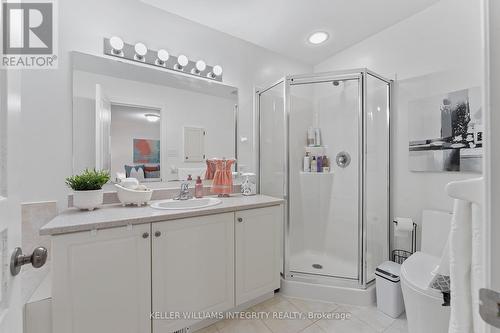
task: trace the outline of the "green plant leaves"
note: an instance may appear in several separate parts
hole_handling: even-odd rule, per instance
[[[102,186],[108,182],[110,178],[109,171],[105,170],[91,170],[87,169],[79,175],[74,175],[70,177],[66,178],[65,182],[67,186],[76,191],[85,191],[98,190],[102,189]]]

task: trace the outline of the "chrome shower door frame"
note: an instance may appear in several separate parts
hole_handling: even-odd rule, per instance
[[[313,74],[289,75],[284,77],[265,89],[256,91],[256,98],[258,102],[257,112],[258,130],[257,137],[259,141],[257,145],[259,162],[258,176],[260,189],[262,163],[261,158],[261,113],[260,96],[267,91],[283,83],[283,94],[284,110],[283,114],[284,128],[284,158],[283,173],[284,177],[283,192],[283,199],[285,199],[285,205],[283,243],[283,278],[296,281],[316,283],[327,285],[365,289],[373,280],[367,281],[366,262],[367,241],[365,195],[365,189],[366,163],[365,159],[366,147],[366,123],[365,119],[367,107],[367,75],[370,75],[388,84],[388,109],[387,128],[390,136],[390,118],[392,81],[364,68],[356,69]],[[290,213],[289,200],[290,176],[289,172],[290,158],[289,143],[290,135],[289,131],[290,125],[291,99],[290,90],[293,85],[310,84],[325,82],[341,81],[344,80],[358,80],[358,131],[361,135],[358,145],[358,156],[360,163],[358,167],[358,263],[358,279],[353,279],[330,276],[321,276],[290,271],[289,259],[290,251]],[[387,165],[390,161],[390,147],[388,147],[389,154]],[[391,202],[388,197],[388,205]],[[387,211],[390,212],[390,206]]]

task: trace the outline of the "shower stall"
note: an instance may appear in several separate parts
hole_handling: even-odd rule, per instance
[[[283,288],[309,288],[325,287],[317,290],[317,294],[327,295],[331,288],[366,290],[374,279],[375,268],[389,257],[388,235],[389,231],[389,119],[392,81],[366,69],[286,76],[271,86],[257,92],[257,102],[259,122],[259,193],[280,197],[286,199],[283,241]],[[309,171],[310,163],[304,159],[307,152],[309,159],[321,157],[325,169],[320,172]],[[314,134],[315,140],[308,140],[308,132]]]

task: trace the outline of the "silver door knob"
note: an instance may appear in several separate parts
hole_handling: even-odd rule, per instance
[[[35,268],[39,268],[43,266],[46,262],[48,254],[47,249],[43,247],[39,247],[35,249],[31,255],[24,255],[21,248],[17,247],[14,251],[11,257],[10,267],[11,275],[16,276],[20,271],[22,266],[30,263]]]

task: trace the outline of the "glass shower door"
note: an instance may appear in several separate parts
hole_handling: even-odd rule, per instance
[[[284,198],[285,194],[285,190],[284,186],[285,182],[284,176],[285,162],[285,124],[284,101],[284,81],[281,82],[259,93],[259,118],[260,127],[259,132],[260,168],[259,181],[260,193],[280,198]]]
[[[309,82],[291,81],[289,91],[289,161],[288,183],[289,189],[288,271],[292,274],[303,274],[343,278],[355,280],[359,280],[360,264],[360,188],[361,171],[361,118],[360,80],[358,75],[350,78],[325,80],[320,78]],[[311,171],[303,164],[306,152],[314,160],[328,158],[331,171],[325,172]],[[307,135],[311,127],[315,133],[319,128],[319,137],[313,146],[308,146]],[[345,164],[336,163],[336,156],[343,156]]]

